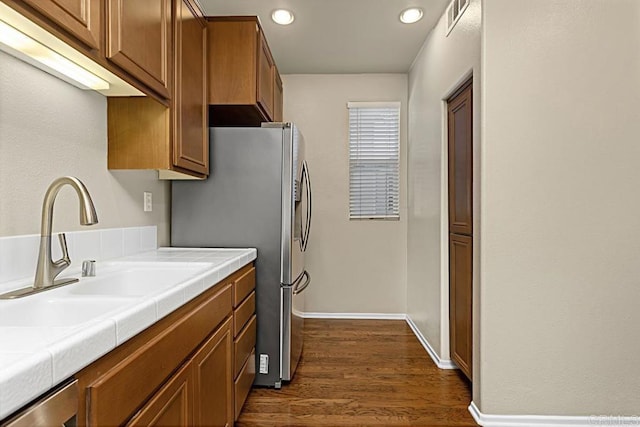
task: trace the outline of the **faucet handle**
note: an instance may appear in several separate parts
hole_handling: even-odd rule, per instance
[[[92,277],[96,276],[96,261],[94,260],[84,260],[82,264],[82,277]]]

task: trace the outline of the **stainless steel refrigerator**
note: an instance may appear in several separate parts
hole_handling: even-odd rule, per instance
[[[311,190],[308,170],[304,155],[304,139],[297,127],[290,123],[274,123],[258,128],[210,128],[210,177],[204,181],[173,181],[172,188],[171,245],[178,247],[257,247],[256,281],[257,342],[256,346],[257,372],[254,384],[279,388],[283,381],[291,380],[302,354],[303,341],[302,337],[304,304],[304,291],[311,282],[311,275],[305,270],[304,255],[309,239],[311,220]]]

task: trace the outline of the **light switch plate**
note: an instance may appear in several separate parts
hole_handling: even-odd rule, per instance
[[[151,212],[152,210],[152,193],[150,192],[144,192],[144,212]]]

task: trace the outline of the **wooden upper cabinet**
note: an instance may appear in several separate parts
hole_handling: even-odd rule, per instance
[[[173,162],[175,166],[203,174],[208,174],[209,147],[207,121],[207,94],[206,90],[207,76],[206,45],[207,41],[206,32],[206,23],[195,7],[187,0],[180,0],[176,2],[175,27],[175,80],[173,102],[174,129],[173,134]]]
[[[157,169],[161,179],[206,178],[209,172],[209,149],[207,115],[206,23],[199,9],[192,0],[179,0],[174,3],[174,32],[175,45],[172,63],[174,67],[173,78],[173,94],[169,107],[147,97],[108,98],[108,169]]]
[[[267,41],[256,17],[208,17],[208,34],[209,93],[208,100],[211,107],[210,124],[218,126],[259,126],[262,122],[274,121],[276,112],[274,87],[279,76]]]
[[[277,67],[274,66],[274,72],[275,78],[273,90],[273,121],[278,122],[283,122],[283,86],[281,78],[278,72]]]
[[[235,21],[221,18],[208,18],[208,58],[209,70],[208,103],[215,105],[243,105],[256,104],[256,89],[257,37],[259,29],[257,23],[252,20]]]
[[[101,50],[102,40],[101,18],[102,12],[102,0],[57,0],[53,1],[35,0],[23,0],[23,3],[30,6],[42,14],[61,27],[91,49]]]
[[[259,38],[257,74],[257,101],[259,105],[263,110],[267,117],[273,118],[274,91],[274,72],[275,66],[265,38],[261,30],[258,32]]]
[[[171,48],[172,44],[171,35],[171,10],[172,0],[137,0],[133,1],[117,0],[107,0],[107,45],[106,54],[107,58],[164,98],[170,98]]]

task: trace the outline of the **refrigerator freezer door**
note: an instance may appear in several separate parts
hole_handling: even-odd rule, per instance
[[[283,381],[290,381],[296,369],[301,357],[303,346],[303,336],[304,322],[303,313],[305,308],[304,303],[304,292],[311,282],[311,278],[308,272],[305,270],[297,282],[292,286],[283,286],[281,291],[283,312],[282,325],[283,331],[281,341],[281,376]]]

